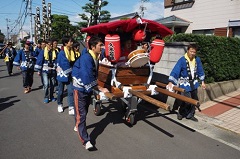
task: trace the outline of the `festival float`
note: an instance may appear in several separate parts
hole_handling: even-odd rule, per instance
[[[110,92],[105,93],[94,91],[94,99],[93,99],[94,115],[100,115],[103,102],[104,100],[111,101],[120,100],[121,106],[125,113],[125,120],[132,125],[136,124],[135,117],[139,103],[143,100],[163,109],[170,110],[170,106],[152,97],[160,93],[161,93],[186,102],[199,106],[199,101],[197,101],[166,89],[166,84],[159,82],[151,83],[154,65],[159,62],[162,56],[165,44],[162,38],[173,33],[170,29],[159,23],[151,20],[139,18],[132,18],[134,19],[121,20],[105,23],[101,23],[96,25],[81,29],[81,32],[86,33],[88,38],[92,35],[97,35],[104,39],[105,47],[105,58],[100,60],[98,75],[98,85],[102,87],[107,88]],[[129,50],[126,56],[123,44],[127,41],[131,42],[130,52]],[[183,92],[184,90],[175,86],[173,89],[174,91]],[[143,45],[147,45],[147,49],[143,49]]]

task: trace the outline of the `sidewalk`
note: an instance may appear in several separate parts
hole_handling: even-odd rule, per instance
[[[229,130],[238,134],[240,134],[240,89],[238,89],[238,90],[225,95],[215,99],[213,101],[209,101],[202,104],[201,105],[201,112],[197,112],[196,116],[197,115],[202,116],[206,116],[212,124],[216,126],[224,129]]]

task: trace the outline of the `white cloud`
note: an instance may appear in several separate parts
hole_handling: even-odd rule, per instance
[[[164,13],[164,5],[163,1],[158,1],[154,2],[148,1],[150,2],[144,2],[143,5],[144,8],[145,6],[144,14],[143,18],[153,20],[160,18],[162,18]],[[133,6],[131,11],[129,12],[123,12],[119,10],[113,11],[111,11],[111,15],[112,19],[114,17],[120,16],[126,14],[137,12],[140,14],[140,6],[143,4],[140,2],[137,3],[137,4]]]
[[[81,19],[79,15],[77,14],[74,16],[68,16],[69,19],[71,24],[73,25],[77,25],[78,22],[82,20]]]

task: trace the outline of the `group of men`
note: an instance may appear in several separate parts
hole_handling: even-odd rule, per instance
[[[54,97],[54,90],[57,81],[57,105],[58,105],[57,109],[59,113],[63,112],[63,96],[65,84],[67,88],[69,115],[75,115],[75,125],[74,130],[78,132],[81,141],[84,147],[88,150],[93,148],[86,127],[86,118],[91,100],[93,90],[97,90],[106,93],[108,90],[97,85],[97,81],[99,58],[101,56],[103,43],[101,39],[96,36],[92,36],[88,42],[88,48],[85,48],[81,54],[79,52],[79,44],[75,43],[71,37],[63,37],[62,42],[63,46],[61,49],[57,48],[57,40],[50,40],[42,41],[41,45],[33,51],[30,47],[31,43],[27,41],[24,46],[24,48],[17,53],[12,51],[13,59],[8,50],[9,59],[13,60],[13,64],[21,69],[23,80],[24,93],[30,93],[33,81],[34,68],[40,76],[41,74],[44,91],[44,103],[52,102],[56,100]],[[196,45],[189,45],[187,52],[183,57],[178,60],[169,77],[169,82],[167,86],[170,90],[175,84],[187,91],[182,95],[184,95],[198,100],[197,93],[197,89],[199,85],[198,79],[200,79],[203,89],[207,88],[204,82],[205,77],[201,61],[199,57],[196,57],[196,53],[197,49]],[[186,103],[182,103],[178,111],[178,119],[181,120],[184,116],[188,119],[194,119],[195,109],[193,105]],[[11,66],[7,65],[11,71]],[[8,70],[10,76],[12,72]]]
[[[64,87],[67,86],[67,99],[69,115],[75,115],[75,125],[74,129],[78,132],[83,145],[87,149],[93,148],[86,127],[86,118],[93,90],[94,89],[104,92],[108,92],[107,88],[98,87],[97,80],[98,59],[102,51],[103,44],[101,39],[95,35],[91,37],[88,42],[88,48],[84,49],[80,56],[79,48],[80,44],[68,36],[62,37],[62,47],[60,50],[57,46],[57,40],[45,40],[40,42],[34,50],[31,42],[26,41],[23,48],[17,52],[14,48],[10,47],[12,44],[8,42],[7,47],[4,52],[6,57],[5,59],[8,69],[9,75],[13,75],[12,70],[12,66],[15,65],[22,72],[24,93],[30,93],[32,89],[34,72],[41,76],[41,80],[44,92],[44,98],[43,102],[46,103],[57,101],[57,109],[60,114],[64,111],[63,100]],[[54,97],[54,92],[57,92],[57,98]]]

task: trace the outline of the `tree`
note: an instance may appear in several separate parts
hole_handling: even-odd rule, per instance
[[[85,27],[98,24],[98,22],[105,23],[103,22],[108,22],[111,16],[109,11],[103,10],[100,9],[102,8],[108,4],[108,2],[107,1],[95,0],[89,0],[91,1],[90,3],[86,3],[86,5],[81,8],[85,11],[85,12],[90,14],[90,17],[89,17],[84,13],[79,15],[83,21],[78,23],[80,27]],[[99,14],[100,12],[100,16]],[[102,3],[99,3],[100,2]]]
[[[73,36],[75,32],[78,32],[76,31],[80,29],[78,29],[74,26],[70,24],[70,19],[69,21],[68,16],[64,15],[60,15],[54,14],[52,16],[52,28],[51,37],[59,40],[62,39],[63,36]]]

